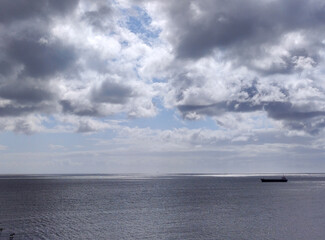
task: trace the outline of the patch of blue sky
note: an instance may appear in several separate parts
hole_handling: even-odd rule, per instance
[[[268,119],[270,118],[268,118],[266,113],[262,113],[261,115],[255,116],[251,118],[258,124],[255,124],[254,129],[270,129],[274,128],[274,127],[273,123]]]
[[[52,116],[46,116],[46,120],[44,121],[43,122],[43,126],[48,129],[51,129],[55,127],[56,125],[57,127],[57,120]]]
[[[130,127],[147,128],[161,130],[168,130],[181,128],[196,129],[203,129],[216,130],[220,128],[217,125],[214,120],[209,117],[199,120],[183,120],[177,111],[173,109],[168,109],[162,108],[159,112],[156,117],[148,118],[143,118],[131,119],[128,121],[121,124]]]
[[[153,77],[152,82],[157,83],[167,82],[166,81],[166,79],[162,78],[154,78]]]
[[[160,29],[156,29],[151,26],[152,19],[151,18],[144,9],[138,7],[134,7],[133,10],[134,10],[136,14],[127,17],[126,26],[129,30],[135,34],[148,45],[151,45],[154,40],[158,38],[161,31]]]
[[[0,135],[1,139],[0,144],[5,145],[7,148],[7,152],[12,152],[16,153],[23,152],[45,152],[49,150],[48,147],[50,143],[51,145],[53,141],[52,136],[47,133],[45,134],[35,134],[31,135],[19,134],[11,132],[2,132]],[[2,140],[5,139],[5,141]]]
[[[120,43],[123,47],[127,47],[129,44],[129,42],[125,40],[123,41],[120,42]]]

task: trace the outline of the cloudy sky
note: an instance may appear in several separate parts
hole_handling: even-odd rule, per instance
[[[182,0],[178,1],[142,0],[0,0],[0,173],[45,173],[204,172],[230,173],[245,172],[325,172],[325,3],[321,0]]]

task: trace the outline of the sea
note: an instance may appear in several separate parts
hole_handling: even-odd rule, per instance
[[[12,239],[90,239],[119,240],[144,239],[157,240],[171,239],[194,240],[213,239],[237,240],[244,239],[251,240],[270,239],[318,240],[325,239],[325,174],[294,174],[286,175],[289,181],[285,183],[263,183],[259,180],[264,175],[254,174],[247,175],[219,174],[185,174],[147,175],[131,174],[129,175],[0,175],[0,228],[2,228],[0,239],[9,239],[10,233],[15,233]]]

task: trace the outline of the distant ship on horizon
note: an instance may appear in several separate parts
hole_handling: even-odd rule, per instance
[[[261,178],[261,182],[286,182],[289,180],[284,176],[281,178],[266,178],[268,179],[264,178]]]

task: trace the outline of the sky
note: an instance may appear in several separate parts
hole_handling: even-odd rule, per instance
[[[262,173],[325,172],[325,3],[321,0],[182,0],[178,1],[140,0],[1,0],[0,5],[0,174],[86,173]]]

